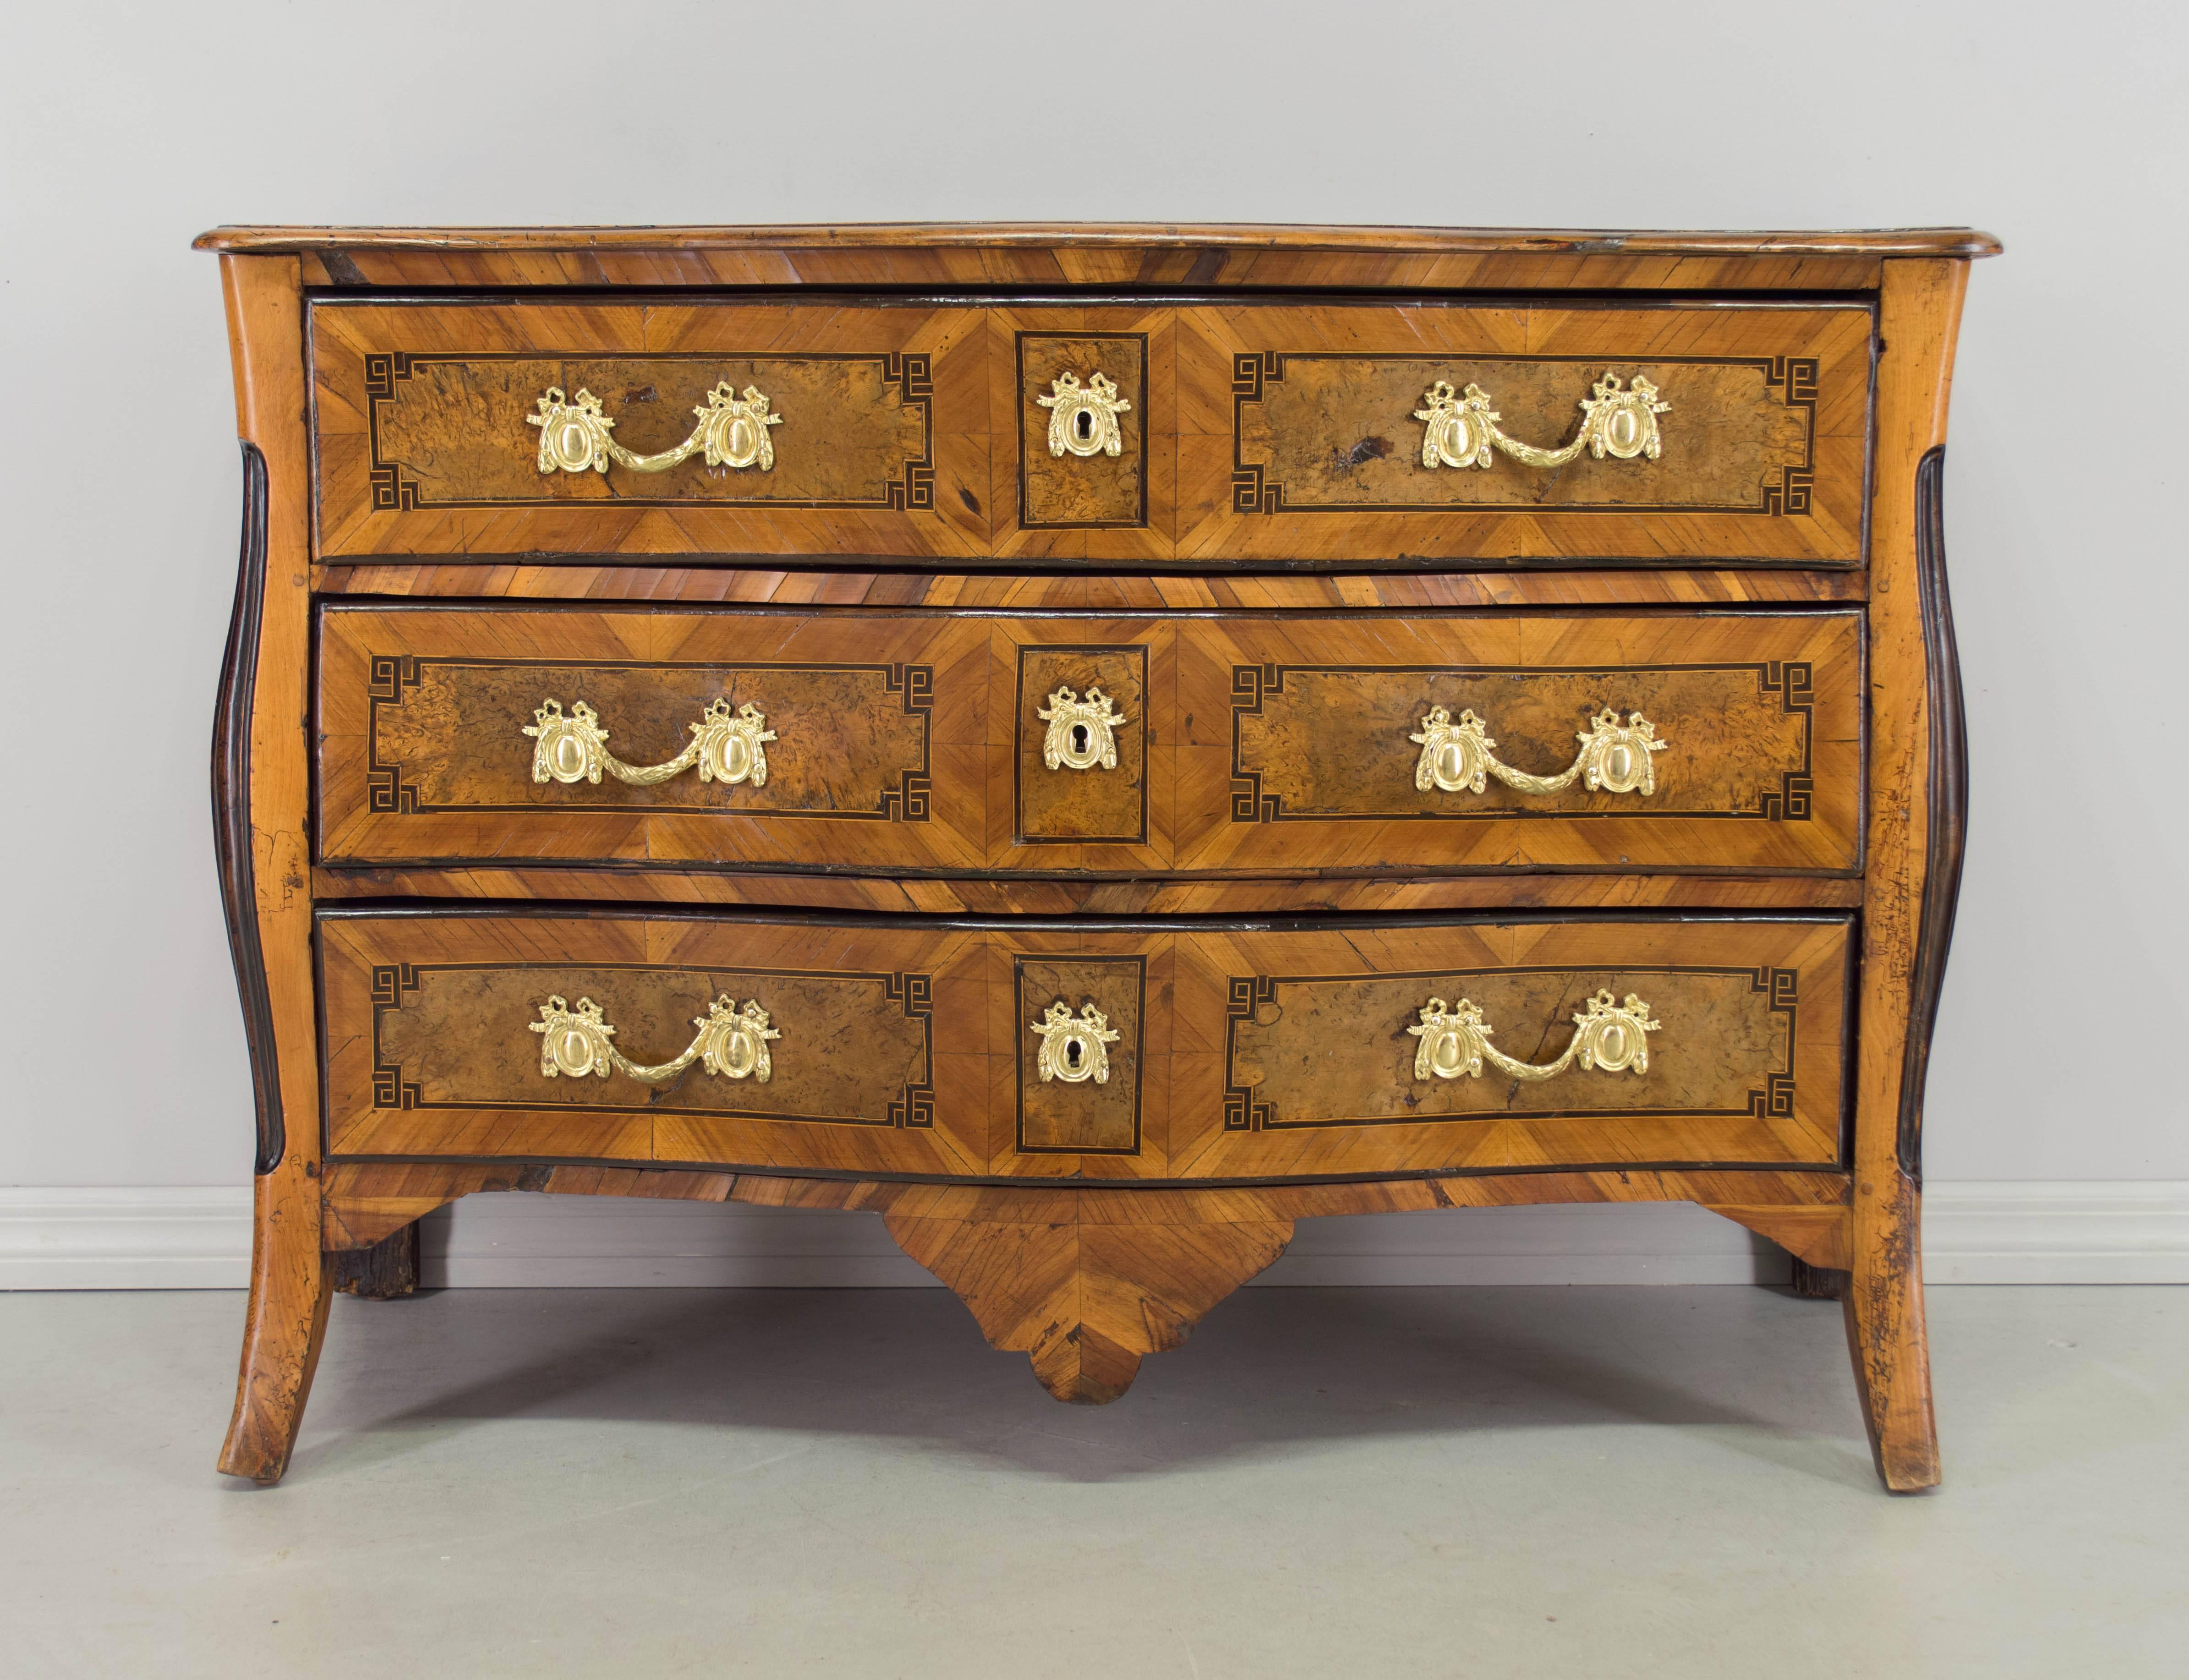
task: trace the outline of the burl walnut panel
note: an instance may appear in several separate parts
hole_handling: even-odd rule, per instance
[[[937,617],[837,618],[802,615],[337,608],[322,611],[319,679],[320,853],[331,863],[432,858],[700,861],[710,865],[979,868],[987,865],[988,625]],[[594,708],[609,753],[642,767],[675,759],[711,701],[756,706],[778,738],[765,744],[766,783],[701,781],[696,766],[648,788],[604,773],[598,783],[534,780],[535,741],[525,735],[546,700]]]
[[[317,303],[310,310],[320,554],[324,559],[393,552],[603,552],[977,554],[988,549],[985,311],[957,308],[703,303],[647,305],[599,303]],[[718,382],[764,393],[782,422],[769,428],[773,467],[710,467],[697,455],[665,471],[540,472],[535,404],[551,387],[599,399],[617,443],[641,455],[673,449],[694,430],[694,410]]]
[[[1038,1067],[1042,1039],[1032,1032],[1016,1032],[1018,1114],[1015,1146],[1016,1154],[1138,1154],[1141,1145],[1142,1086],[1152,1055],[1160,1078],[1168,1075],[1168,1013],[1160,1010],[1151,1022],[1148,1009],[1151,962],[1142,956],[1042,958],[1021,955],[1013,959],[1015,1015],[1031,1026],[1059,1003],[1078,1015],[1092,1005],[1117,1038],[1106,1046],[1100,1079],[1043,1081]],[[1155,986],[1158,1001],[1167,1001],[1170,966],[1166,951],[1157,957]]]
[[[1861,562],[1872,339],[1872,313],[1859,304],[1795,308],[1675,304],[1641,308],[1546,303],[1279,305],[1243,302],[1179,311],[1179,557],[1334,563],[1346,557],[1531,563],[1558,558],[1660,561],[1676,555],[1823,566]],[[1424,395],[1435,382],[1483,387],[1502,432],[1523,443],[1554,450],[1577,435],[1582,400],[1606,374],[1656,385],[1662,450],[1659,459],[1581,456],[1560,467],[1531,467],[1498,451],[1487,468],[1424,465]]]
[[[1242,1178],[1357,1172],[1373,1174],[1451,1164],[1479,1168],[1611,1162],[1831,1163],[1840,1159],[1849,933],[1846,921],[1621,921],[1576,919],[1529,923],[1389,926],[1180,936],[1175,961],[1169,1150],[1172,1174],[1181,1178]],[[1565,1049],[1587,998],[1599,991],[1639,997],[1661,1026],[1649,1035],[1648,1073],[1570,1068],[1550,1080],[1521,1081],[1487,1066],[1479,1078],[1416,1078],[1417,1025],[1431,998],[1478,1004],[1496,1049],[1522,1062],[1551,1063]]]
[[[1414,973],[1395,978],[1269,976],[1239,1003],[1252,1009],[1234,1025],[1228,1076],[1245,1095],[1242,1119],[1263,1129],[1407,1123],[1493,1115],[1567,1116],[1638,1111],[1686,1115],[1742,1113],[1791,1068],[1793,1012],[1775,1008],[1769,971],[1743,968],[1717,970],[1672,966],[1588,972],[1562,967],[1507,970],[1488,968]],[[1684,1038],[1706,1021],[1711,1055],[1666,1054],[1654,1060],[1648,1076],[1587,1078],[1571,1072],[1538,1083],[1488,1072],[1483,1078],[1415,1079],[1410,1072],[1418,1044],[1390,1030],[1412,1024],[1430,997],[1472,1001],[1496,1029],[1492,1043],[1522,1063],[1548,1064],[1558,1056],[1592,993],[1623,998],[1632,987],[1657,1016],[1678,1022]]]
[[[1858,864],[1858,777],[1861,773],[1861,620],[1852,613],[1797,618],[1478,618],[1390,626],[1340,621],[1272,636],[1259,619],[1219,619],[1193,637],[1179,665],[1179,709],[1196,716],[1179,757],[1190,780],[1228,774],[1231,810],[1213,823],[1207,795],[1179,800],[1179,851],[1235,868],[1311,845],[1332,855],[1370,849],[1381,865],[1573,863],[1587,854],[1602,866],[1701,863],[1848,870]],[[1603,711],[1648,720],[1665,748],[1650,755],[1654,789],[1619,793],[1576,782],[1552,794],[1523,790],[1487,774],[1479,794],[1417,784],[1431,708],[1481,717],[1496,761],[1534,776],[1562,773]],[[1228,691],[1229,754],[1211,737],[1219,682]]]
[[[1174,557],[1177,428],[1174,416],[1175,312],[1169,308],[1115,303],[1093,306],[1015,305],[990,310],[987,340],[993,434],[993,554],[998,559],[1055,561],[1094,559],[1166,562]],[[1048,443],[1051,410],[1040,405],[1060,376],[1070,373],[1086,387],[1099,371],[1132,407],[1118,416],[1120,455],[1052,455]]]
[[[1015,838],[1023,845],[1100,840],[1141,846],[1148,842],[1151,779],[1156,770],[1147,747],[1155,726],[1151,716],[1150,646],[1143,643],[1123,646],[1018,646],[1016,653],[1015,740],[1013,755]],[[1083,704],[1097,691],[1112,702],[1111,713],[1126,720],[1110,730],[1117,762],[1078,768],[1065,762],[1053,767],[1047,761],[1047,740],[1055,721],[1052,702],[1066,694]]]
[[[1021,331],[1015,335],[1019,393],[1016,443],[1020,472],[1019,523],[1023,530],[1102,527],[1145,527],[1147,522],[1149,397],[1147,333],[1057,335]],[[1052,414],[1041,399],[1055,398],[1059,382],[1067,379],[1089,389],[1099,375],[1117,387],[1120,452],[1116,455],[1055,455],[1049,445]]]
[[[401,811],[566,812],[574,803],[565,785],[534,780],[530,755],[506,727],[506,720],[554,707],[589,704],[607,724],[609,750],[640,767],[676,759],[688,744],[690,727],[712,703],[755,707],[776,739],[762,742],[766,780],[711,784],[688,772],[647,787],[606,775],[579,797],[597,808],[702,812],[732,809],[770,817],[885,820],[921,816],[931,749],[925,705],[933,670],[926,665],[801,665],[761,660],[702,667],[668,660],[619,665],[415,659],[382,672],[370,744],[384,764],[375,792],[387,807]]]
[[[1238,404],[1240,455],[1260,468],[1264,497],[1276,494],[1278,512],[1441,511],[1460,507],[1764,511],[1768,496],[1783,493],[1786,471],[1807,469],[1812,442],[1809,409],[1788,404],[1785,375],[1774,382],[1768,360],[1731,365],[1660,361],[1599,367],[1599,359],[1283,354],[1281,377],[1264,371],[1261,399]],[[1507,458],[1487,468],[1423,467],[1418,410],[1434,382],[1484,387],[1496,403],[1494,417],[1508,435],[1551,449],[1564,445],[1581,420],[1578,401],[1606,371],[1629,386],[1638,376],[1679,398],[1657,421],[1671,448],[1657,460],[1580,457],[1559,468],[1531,467]],[[1339,446],[1349,429],[1365,434],[1349,448]]]
[[[668,612],[362,608],[323,608],[320,678],[321,862],[336,866],[605,862],[691,870],[874,869],[941,875],[1194,872],[1237,876],[1434,872],[1530,864],[1595,869],[1851,870],[1858,865],[1862,644],[1854,613],[1548,616],[1524,614],[957,618],[932,613]],[[595,707],[612,752],[640,765],[672,759],[711,699],[758,706],[772,729],[766,786],[700,782],[695,768],[654,787],[532,781],[533,743],[523,734],[546,699]],[[1643,714],[1662,738],[1654,792],[1422,790],[1415,783],[1423,717],[1437,705],[1485,719],[1499,761],[1537,775],[1564,770],[1599,710]],[[1049,767],[1042,712],[1059,691],[1100,687],[1123,716],[1115,767]]]
[[[365,912],[322,914],[330,1151],[336,1156],[547,1156],[739,1168],[1202,1181],[1601,1164],[1830,1165],[1839,1161],[1847,950],[1845,919],[1308,923],[1292,929],[856,922],[788,919]],[[759,1001],[779,1031],[769,1083],[689,1068],[657,1088],[628,1077],[545,1078],[534,1023],[551,996],[597,1002],[632,1061],[666,1061],[689,1044],[711,998]],[[1645,1073],[1570,1066],[1551,1080],[1418,1077],[1412,1027],[1432,997],[1479,1005],[1497,1048],[1524,1061],[1554,1061],[1591,995],[1638,996],[1656,1021]],[[1042,1021],[1055,1003],[1106,1023],[1108,1078],[1041,1078]]]
[[[1364,860],[1384,868],[1545,864],[1604,868],[1753,868],[1851,871],[1859,864],[1863,647],[1858,614],[1841,612],[1795,615],[1718,614],[1546,617],[1521,614],[1278,622],[1244,616],[1199,622],[1181,639],[1179,852],[1202,867],[1247,871],[1280,857]],[[1496,761],[1524,773],[1553,777],[1570,767],[1598,714],[1643,715],[1665,747],[1652,756],[1654,789],[1615,792],[1577,781],[1556,792],[1523,791],[1487,775],[1481,793],[1417,785],[1430,710],[1482,719]]]
[[[907,380],[900,357],[715,356],[404,358],[403,376],[370,376],[372,462],[396,496],[419,510],[455,506],[519,507],[540,502],[596,501],[673,506],[722,501],[746,506],[885,508],[925,496],[930,435],[920,380]],[[665,470],[639,476],[615,464],[607,472],[540,473],[533,451],[538,399],[549,388],[599,395],[618,443],[641,455],[674,449],[686,438],[714,387],[726,383],[734,393],[753,386],[769,398],[771,465],[738,468],[695,455]]]
[[[336,1155],[540,1155],[605,1159],[736,1158],[924,1174],[984,1171],[988,1142],[981,1104],[937,1104],[937,1090],[965,1085],[978,1094],[985,1079],[985,947],[947,927],[833,928],[806,923],[709,923],[617,918],[455,917],[405,914],[322,918],[329,1151]],[[590,998],[616,1031],[614,1045],[636,1063],[666,1063],[691,1044],[713,998],[759,1002],[781,1036],[770,1044],[771,1078],[732,1078],[694,1064],[665,1084],[650,1087],[618,1070],[603,1078],[547,1077],[541,1072],[541,1006],[559,995],[572,1008]]]

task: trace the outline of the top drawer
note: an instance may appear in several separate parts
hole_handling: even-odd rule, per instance
[[[979,305],[912,299],[889,303],[317,303],[311,314],[319,554],[331,563],[400,555],[887,556],[959,567],[1041,560],[1195,568],[1242,563],[1320,569],[1574,563],[1853,566],[1862,563],[1873,332],[1867,304],[1354,302]]]

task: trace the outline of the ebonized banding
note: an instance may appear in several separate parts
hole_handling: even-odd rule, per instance
[[[212,796],[217,863],[253,1078],[257,1128],[256,1173],[263,1175],[280,1165],[286,1145],[275,1043],[257,917],[250,809],[250,767],[252,710],[268,552],[269,482],[265,459],[255,444],[243,441],[244,512],[237,585],[219,682],[212,754]]]
[[[1937,446],[1922,456],[1916,475],[1916,569],[1926,654],[1929,742],[1928,802],[1926,871],[1912,976],[1910,1010],[1904,1047],[1897,1134],[1898,1162],[1912,1180],[1920,1185],[1920,1133],[1928,1057],[1954,927],[1966,843],[1967,796],[1966,738],[1961,682],[1949,594],[1943,524],[1943,446]]]

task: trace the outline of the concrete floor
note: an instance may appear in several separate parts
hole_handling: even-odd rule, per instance
[[[1925,1499],[1880,1492],[1859,1432],[1837,1309],[1759,1288],[1247,1290],[1219,1308],[1186,1349],[1149,1360],[1133,1393],[1106,1410],[1059,1407],[941,1291],[458,1291],[385,1304],[338,1298],[315,1395],[289,1480],[270,1491],[227,1482],[210,1468],[229,1403],[241,1298],[201,1293],[0,1295],[0,1674],[14,1677],[1717,1677],[1891,1680],[1898,1676],[2179,1677],[2189,1668],[2189,1292],[2173,1288],[1951,1288],[1930,1298],[1948,1487]]]

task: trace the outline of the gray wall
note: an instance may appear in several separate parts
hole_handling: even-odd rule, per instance
[[[240,486],[217,272],[187,241],[216,222],[551,223],[1103,218],[1714,229],[1972,223],[2003,235],[2010,254],[1975,271],[1965,325],[1948,482],[1949,532],[1974,752],[1974,838],[1932,1084],[1930,1162],[1936,1179],[2189,1179],[2183,1109],[2184,749],[2170,733],[2184,704],[2181,392],[2189,382],[2183,173],[2188,32],[2179,5],[1855,4],[1262,5],[689,4],[231,4],[11,8],[1,81],[0,325],[7,540],[5,1003],[12,1066],[0,1114],[0,1185],[223,1185],[249,1173],[246,1058],[214,891],[205,781],[210,710],[235,563]]]

